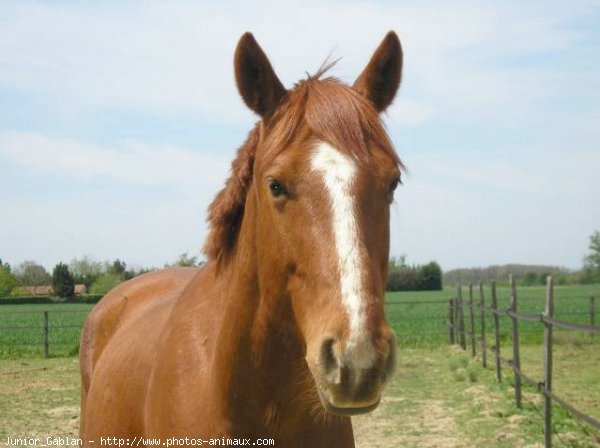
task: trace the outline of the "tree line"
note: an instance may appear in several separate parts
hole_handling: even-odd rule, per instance
[[[555,284],[581,284],[600,283],[600,231],[595,230],[589,238],[589,252],[583,259],[582,269],[573,271],[561,266],[513,264],[495,265],[486,267],[466,268],[455,269],[444,272],[443,278],[445,282],[452,285],[459,282],[466,283],[476,283],[480,281],[486,282],[492,280],[507,279],[509,274],[512,274],[516,281],[524,286],[545,285],[547,276],[553,275]]]
[[[30,295],[33,287],[51,286],[51,295],[67,299],[73,297],[75,293],[75,285],[85,285],[87,292],[94,295],[103,295],[121,283],[132,278],[157,269],[158,268],[129,268],[125,262],[118,259],[111,261],[100,261],[94,260],[89,257],[75,258],[67,264],[61,262],[54,266],[51,273],[47,271],[45,267],[35,261],[27,260],[13,267],[0,259],[0,297]],[[163,267],[176,266],[197,266],[203,263],[195,256],[190,256],[184,252],[172,263],[168,263]]]
[[[32,261],[26,261],[14,267],[0,261],[0,297],[26,295],[31,295],[29,287],[52,285],[52,295],[67,299],[74,296],[76,284],[82,284],[86,286],[88,293],[95,295],[103,295],[121,283],[142,274],[155,270],[155,268],[129,269],[124,261],[117,259],[111,262],[107,261],[97,261],[87,257],[74,259],[69,263],[58,263],[50,273],[39,263]],[[424,290],[442,290],[442,272],[440,267],[435,261],[421,266],[407,264],[405,255],[390,259],[389,265],[387,291]],[[164,266],[198,266],[203,263],[196,257],[183,253],[174,262]]]
[[[388,274],[387,291],[411,291],[442,290],[442,270],[438,263],[434,261],[424,265],[408,265],[406,262],[406,254],[399,257],[392,257],[389,262],[388,267]]]
[[[563,267],[538,265],[511,264],[499,266],[454,269],[443,273],[439,264],[434,261],[424,265],[407,265],[406,254],[389,260],[387,291],[398,291],[441,290],[444,282],[452,285],[460,282],[465,283],[503,279],[511,273],[521,285],[543,285],[547,276],[552,274],[556,284],[585,283],[600,283],[600,231],[596,230],[590,237],[589,252],[585,257],[582,269],[574,272]],[[111,261],[97,261],[87,257],[77,259],[73,259],[69,264],[60,263],[55,266],[51,274],[40,264],[34,261],[25,261],[13,267],[0,259],[0,298],[11,295],[24,295],[27,287],[51,285],[55,296],[68,298],[73,296],[75,284],[84,284],[90,294],[103,295],[122,282],[157,268],[145,268],[137,269],[129,268],[125,262],[118,259]],[[197,257],[183,253],[173,262],[164,266],[200,266],[203,262]]]

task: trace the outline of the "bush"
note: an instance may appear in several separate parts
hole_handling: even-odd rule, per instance
[[[9,295],[18,284],[18,280],[4,265],[0,265],[0,297],[5,297]]]
[[[387,291],[409,291],[420,290],[420,276],[417,267],[405,267],[398,269],[394,269],[388,272],[388,276]]]
[[[0,305],[41,304],[56,304],[61,302],[57,297],[55,297],[40,295],[34,296],[20,296],[16,297],[0,298]],[[84,295],[79,295],[75,296],[70,299],[70,303],[76,303],[95,304],[104,296],[100,295],[95,295],[88,294]]]
[[[430,291],[437,290],[442,290],[442,271],[438,263],[432,261],[428,264],[421,267],[420,270],[421,280],[420,278],[421,286],[421,290],[426,290]]]
[[[107,274],[100,275],[92,285],[89,293],[96,295],[98,294],[103,295],[107,293],[118,285],[124,281],[123,276],[118,274],[112,273],[105,273]]]
[[[580,278],[580,283],[585,284],[589,284],[596,283],[600,282],[600,269],[590,265],[587,265],[581,270],[579,280]]]
[[[438,290],[442,290],[442,271],[438,263],[434,262],[430,262],[429,264],[421,266],[408,266],[404,264],[398,265],[394,263],[390,263],[388,270],[388,276],[387,291],[411,291]]]
[[[53,290],[55,295],[61,298],[66,298],[68,299],[74,297],[74,280],[67,266],[61,262],[54,268],[52,276],[52,284]]]

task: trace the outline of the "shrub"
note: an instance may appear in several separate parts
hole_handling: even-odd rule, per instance
[[[388,270],[388,276],[387,291],[410,291],[433,290],[442,290],[442,271],[439,265],[435,262],[430,262],[429,264],[421,266],[408,266],[404,264],[398,265],[395,263],[390,262]]]
[[[53,304],[61,302],[57,297],[53,297],[45,295],[37,295],[35,296],[13,296],[0,299],[0,305],[7,304],[15,305],[28,304]],[[94,295],[89,294],[85,295],[79,295],[73,296],[70,300],[71,303],[78,303],[95,304],[104,296],[100,295]]]
[[[18,284],[17,278],[2,264],[0,267],[0,297],[5,297],[9,295]]]
[[[387,291],[400,291],[419,290],[419,273],[417,268],[413,267],[403,267],[405,268],[391,270],[388,274],[388,278]]]
[[[112,273],[105,273],[107,274],[100,275],[92,285],[90,291],[91,294],[96,294],[103,295],[107,293],[118,285],[124,281],[123,276],[118,274]]]
[[[421,280],[420,278],[421,286],[421,290],[442,290],[442,271],[438,263],[432,261],[428,264],[421,267],[420,270]]]

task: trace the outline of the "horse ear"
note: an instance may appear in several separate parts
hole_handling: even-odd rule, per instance
[[[269,117],[273,112],[287,92],[275,73],[267,57],[250,32],[246,32],[239,40],[234,56],[235,76],[238,89],[247,106],[263,118]]]
[[[377,49],[366,67],[354,83],[354,89],[370,100],[373,104],[378,112],[382,112],[390,105],[394,98],[400,84],[403,59],[403,54],[401,44],[399,39],[395,32],[389,31]]]

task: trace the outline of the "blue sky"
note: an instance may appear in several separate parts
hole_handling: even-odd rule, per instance
[[[0,258],[14,264],[33,258],[48,266],[85,255],[98,259],[120,258],[136,266],[161,266],[183,252],[198,254],[206,232],[205,209],[225,179],[231,158],[256,119],[239,98],[233,79],[232,54],[242,32],[252,30],[287,87],[314,70],[331,51],[342,59],[332,73],[351,84],[387,31],[394,28],[401,38],[405,53],[405,70],[400,94],[384,118],[398,152],[410,170],[393,209],[391,254],[407,254],[409,262],[439,261],[444,269],[515,262],[580,267],[592,230],[600,228],[600,1],[481,2],[349,2],[323,1],[261,2],[155,2],[0,2]]]

